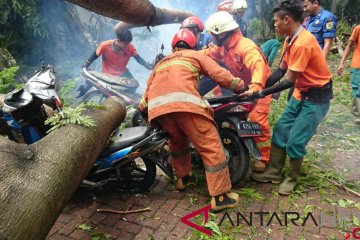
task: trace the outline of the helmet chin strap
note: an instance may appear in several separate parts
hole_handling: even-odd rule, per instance
[[[221,38],[220,39],[219,35],[214,34],[216,42],[216,45],[220,47],[222,47],[225,41],[231,36],[233,32],[231,31],[227,32],[226,32],[224,36]]]

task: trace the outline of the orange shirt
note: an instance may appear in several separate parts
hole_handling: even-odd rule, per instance
[[[265,87],[266,81],[271,75],[271,71],[266,61],[266,59],[258,46],[254,42],[249,39],[244,37],[240,32],[235,32],[231,37],[228,45],[223,47],[213,46],[207,49],[201,51],[206,54],[212,58],[220,64],[223,63],[227,66],[226,67],[234,76],[239,77],[245,81],[246,86],[248,86],[249,90],[256,91],[262,90]]]
[[[108,40],[103,42],[98,46],[98,47],[96,51],[97,56],[103,55],[102,56],[102,70],[104,73],[108,73],[113,75],[117,75],[119,76],[129,69],[126,68],[126,67],[129,61],[130,57],[135,56],[139,55],[138,54],[135,48],[132,44],[129,44],[126,48],[119,52],[117,52],[113,51],[112,46],[112,45],[115,40]]]
[[[360,25],[357,25],[354,29],[351,36],[349,40],[354,42],[356,44],[355,47],[353,56],[351,64],[351,67],[354,68],[360,69],[360,43],[359,45],[360,39]]]
[[[301,100],[301,92],[307,92],[309,88],[314,87],[321,87],[330,81],[332,76],[327,64],[321,48],[316,39],[310,32],[306,30],[302,30],[291,46],[290,46],[283,59],[283,61],[287,66],[289,70],[300,73],[298,78],[295,83],[295,89],[293,95],[296,99]],[[286,40],[283,47],[283,52],[284,52],[289,42]]]

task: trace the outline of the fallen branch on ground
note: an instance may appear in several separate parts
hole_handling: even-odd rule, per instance
[[[360,197],[360,193],[357,192],[353,190],[338,182],[328,179],[329,182],[338,187],[340,187],[344,189],[348,194],[350,193],[358,197]]]
[[[133,210],[124,211],[109,209],[97,209],[97,212],[104,212],[120,214],[128,214],[135,213],[146,212],[151,211],[151,208],[150,207],[146,207],[148,208]]]

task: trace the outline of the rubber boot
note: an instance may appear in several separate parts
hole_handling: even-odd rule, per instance
[[[354,98],[352,99],[351,108],[351,113],[356,117],[360,116],[359,115],[359,113],[356,106],[356,98]]]
[[[193,184],[192,173],[190,173],[190,174],[182,178],[178,177],[176,181],[175,185],[177,189],[177,190],[181,191],[187,189],[185,188],[192,184]]]
[[[227,192],[218,196],[212,197],[211,202],[211,209],[213,212],[217,212],[223,209],[227,208],[231,208],[236,207],[239,202],[239,195],[236,193],[231,192]]]
[[[283,195],[290,195],[295,187],[297,183],[297,181],[300,175],[303,158],[299,158],[297,159],[290,159],[289,166],[289,172],[288,174],[282,183],[280,184],[278,192]]]
[[[279,183],[283,180],[282,174],[281,173],[285,163],[286,158],[286,154],[285,150],[282,149],[277,147],[273,144],[271,145],[270,156],[270,161],[265,170],[263,173],[254,173],[250,176],[256,181],[266,183],[266,182]]]
[[[356,117],[355,123],[356,125],[360,125],[360,98],[356,98],[354,99],[356,110],[357,114],[358,112],[357,116],[356,114],[354,114]]]

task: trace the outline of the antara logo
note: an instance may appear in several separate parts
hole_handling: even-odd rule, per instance
[[[189,221],[189,219],[193,218],[194,217],[203,213],[205,218],[204,223],[205,225],[208,221],[209,217],[209,212],[211,209],[211,205],[208,205],[204,207],[185,216],[180,219],[182,223],[183,223],[199,231],[208,235],[208,236],[212,236],[212,231],[199,225]]]
[[[344,235],[344,239],[360,239],[360,228],[355,228],[350,235],[350,233],[345,233]]]

